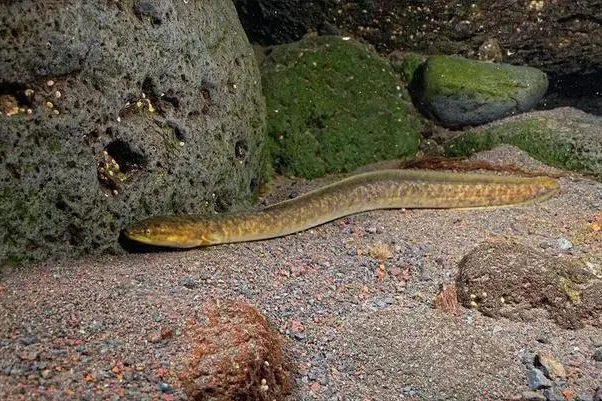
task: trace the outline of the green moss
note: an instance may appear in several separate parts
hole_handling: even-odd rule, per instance
[[[306,39],[300,42],[275,48],[262,68],[262,79],[268,114],[269,149],[277,172],[310,178],[317,177],[327,173],[351,171],[361,165],[377,161],[405,156],[416,152],[419,144],[420,119],[406,100],[407,96],[389,64],[356,42],[343,40],[337,37],[317,37]]]
[[[549,165],[570,170],[589,173],[593,173],[602,179],[602,172],[597,165],[597,159],[588,159],[586,142],[581,143],[569,134],[561,132],[551,123],[544,119],[533,118],[523,120],[509,121],[469,132],[447,142],[444,146],[446,155],[452,157],[465,157],[473,153],[490,149],[501,144],[508,144],[516,146],[525,151],[535,158]]]
[[[407,84],[411,83],[417,70],[425,63],[426,57],[422,55],[413,53],[408,53],[399,61],[395,61],[391,62],[393,70],[399,74],[403,82]]]
[[[517,88],[526,86],[525,82],[533,80],[547,85],[545,73],[533,68],[517,67],[513,65],[484,62],[452,56],[431,56],[428,61],[425,71],[425,82],[428,82],[428,89],[432,88],[440,94],[451,95],[458,93],[470,93],[477,94],[482,97],[494,99],[501,97],[505,98],[515,93]],[[526,78],[529,73],[529,79]]]

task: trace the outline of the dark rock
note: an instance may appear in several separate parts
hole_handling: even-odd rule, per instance
[[[324,27],[325,22],[330,18],[326,17],[331,0],[308,1],[304,0],[281,0],[277,1],[255,0],[233,0],[244,28],[251,41],[264,45],[270,45],[288,43],[299,40],[310,30],[332,30],[337,28]]]
[[[211,213],[250,200],[257,188],[263,156],[263,128],[265,109],[256,61],[230,1],[164,3],[147,1],[127,2],[39,2],[28,0],[4,3],[0,19],[0,78],[0,266],[63,256],[73,257],[86,253],[113,253],[122,251],[118,241],[120,230],[130,223],[150,215],[176,213]]]
[[[183,277],[178,280],[178,284],[184,287],[192,290],[198,286],[198,283],[194,278],[190,277]]]
[[[28,345],[34,344],[40,341],[38,339],[35,335],[27,335],[22,337],[21,336],[20,343],[27,346]]]
[[[550,343],[549,337],[548,337],[547,333],[541,332],[540,332],[537,334],[536,341],[543,344],[547,344]]]
[[[503,61],[516,65],[532,65],[555,75],[592,71],[602,64],[602,28],[599,23],[599,4],[587,1],[583,2],[563,1],[545,3],[533,2],[524,7],[506,6],[497,0],[484,0],[450,3],[445,1],[325,0],[316,1],[292,0],[269,1],[263,0],[234,0],[244,27],[251,41],[267,45],[294,42],[310,31],[321,31],[321,26],[329,22],[341,31],[349,33],[370,43],[380,52],[386,54],[398,49],[429,54],[456,54],[468,57],[478,56],[476,51],[496,37],[501,43],[501,54]]]
[[[594,360],[598,362],[602,362],[602,347],[598,347],[594,352],[593,357]]]
[[[547,90],[548,84],[546,74],[533,68],[471,60],[453,56],[431,56],[426,62],[420,73],[416,74],[413,84],[417,104],[423,113],[439,122],[443,126],[451,127],[474,126],[493,121],[509,115],[527,111],[537,104]]]
[[[159,391],[163,392],[161,393],[172,394],[173,392],[173,388],[169,383],[163,382],[159,382],[158,387]]]
[[[587,324],[598,327],[602,326],[602,293],[599,291],[602,281],[591,273],[562,259],[555,258],[518,243],[506,242],[489,242],[480,245],[468,253],[459,263],[459,272],[456,278],[456,285],[460,302],[466,307],[474,307],[487,316],[496,317],[502,316],[516,320],[530,320],[534,308],[546,310],[551,318],[561,327],[574,329],[583,327]]]
[[[543,394],[545,397],[547,401],[566,401],[566,399],[563,394],[559,389],[554,386],[550,387],[552,388],[545,389],[543,390]]]
[[[230,301],[219,300],[206,303],[203,308],[205,323],[192,322],[184,333],[192,342],[192,352],[189,358],[184,361],[184,367],[178,375],[185,391],[191,400],[206,400],[223,401],[236,399],[243,400],[280,400],[290,393],[292,382],[288,363],[284,361],[281,347],[282,341],[279,335],[270,329],[268,320],[253,307],[241,301]]]
[[[527,378],[529,387],[533,390],[537,390],[551,387],[552,383],[549,379],[545,377],[544,373],[540,370],[536,368],[530,368],[527,373]]]

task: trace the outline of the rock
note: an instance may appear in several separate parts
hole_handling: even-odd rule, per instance
[[[534,391],[524,391],[522,394],[522,400],[527,401],[546,401],[546,397],[540,392]]]
[[[226,210],[254,196],[263,163],[265,109],[256,61],[230,1],[164,3],[143,1],[129,2],[39,2],[27,0],[4,4],[0,22],[7,35],[0,35],[0,73],[3,83],[0,122],[0,264],[16,264],[56,257],[72,257],[87,253],[113,253],[122,251],[117,240],[121,229],[129,223],[154,214],[183,213],[209,213]]]
[[[235,0],[243,25],[251,40],[265,45],[286,43],[298,40],[309,31],[322,31],[324,25],[331,24],[373,45],[379,52],[386,54],[397,49],[430,54],[459,54],[465,56],[477,56],[475,49],[480,49],[495,37],[501,42],[501,56],[504,61],[516,65],[529,65],[536,66],[555,76],[591,71],[591,66],[602,66],[601,35],[601,26],[595,22],[599,17],[599,4],[595,2],[558,1],[554,2],[531,2],[522,7],[501,7],[498,0],[480,0],[476,2],[457,2],[452,5],[447,2],[405,1],[364,1],[356,0],[329,2],[294,0],[267,1],[261,0]]]
[[[485,242],[471,251],[460,261],[456,284],[459,300],[463,306],[476,308],[484,314],[496,318],[501,316],[515,320],[530,320],[534,308],[547,311],[550,318],[563,328],[581,328],[588,324],[597,327],[602,327],[602,294],[599,290],[602,281],[591,273],[565,260],[552,257],[521,244],[510,242]]]
[[[549,401],[566,401],[566,399],[560,390],[554,386],[551,387],[543,390],[543,394],[546,400]]]
[[[331,36],[318,37],[310,36],[298,42],[271,48],[261,64],[262,79],[268,114],[268,130],[273,159],[277,170],[282,173],[308,178],[318,177],[327,173],[351,171],[362,165],[382,160],[398,158],[415,153],[418,148],[421,127],[420,118],[414,109],[407,93],[388,62],[360,43]]]
[[[544,352],[541,352],[536,355],[535,360],[535,366],[541,370],[547,377],[553,380],[563,380],[567,377],[565,368],[560,362],[556,360],[552,354]]]
[[[531,390],[537,390],[551,387],[552,383],[549,379],[545,377],[544,373],[540,370],[536,368],[530,368],[527,373],[528,384]]]
[[[561,250],[565,251],[569,250],[573,248],[573,244],[566,238],[562,237],[563,238],[558,238],[557,242],[558,246]]]
[[[206,323],[192,322],[184,333],[192,342],[192,352],[178,376],[188,397],[192,400],[206,400],[223,401],[236,399],[261,400],[281,400],[291,391],[292,383],[288,363],[284,361],[281,347],[282,341],[279,335],[270,329],[268,320],[252,306],[240,301],[215,300],[203,305]]]
[[[443,287],[434,300],[433,307],[442,311],[449,314],[455,315],[459,314],[460,310],[460,306],[457,297],[457,292],[454,284],[448,284]]]
[[[422,112],[445,127],[458,127],[480,125],[514,114],[526,111],[536,105],[546,92],[548,85],[546,74],[534,68],[478,61],[452,56],[431,56],[425,63],[421,72],[416,75],[413,84],[417,106]]]
[[[595,351],[593,355],[593,359],[598,362],[602,362],[602,347],[598,347]]]
[[[462,157],[478,152],[490,149],[501,144],[508,144],[516,146],[527,152],[532,156],[545,163],[552,166],[594,175],[598,179],[602,179],[602,117],[595,116],[570,107],[566,107],[551,110],[531,112],[511,117],[480,127],[470,129],[458,136],[447,141],[444,145],[446,155],[452,157]]]

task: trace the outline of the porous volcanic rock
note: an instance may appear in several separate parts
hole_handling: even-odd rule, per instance
[[[486,242],[473,249],[460,261],[456,284],[459,299],[463,306],[475,308],[486,315],[497,318],[502,317],[517,320],[531,320],[538,315],[545,314],[563,328],[576,329],[589,325],[597,327],[602,326],[602,281],[593,274],[576,265],[540,252],[519,243],[505,242],[498,243]]]
[[[120,250],[117,239],[122,228],[133,221],[155,214],[222,211],[249,200],[255,192],[261,171],[265,109],[256,62],[231,0],[175,2],[130,1],[120,2],[83,2],[71,0],[63,2],[20,1],[3,4],[0,20],[0,264],[15,264],[59,256],[76,256],[84,253],[116,252]]]
[[[192,355],[184,362],[185,366],[178,375],[185,391],[192,400],[213,400],[217,401],[240,400],[281,400],[291,391],[292,385],[289,363],[283,360],[282,341],[278,333],[272,330],[267,319],[251,305],[241,301],[215,300],[206,303],[203,307],[206,323],[191,322],[186,332],[192,341]]]

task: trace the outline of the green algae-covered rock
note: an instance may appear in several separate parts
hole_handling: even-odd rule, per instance
[[[547,164],[553,166],[594,175],[598,180],[602,180],[602,118],[588,114],[576,109],[566,107],[550,110],[533,112],[512,117],[480,127],[469,130],[446,142],[444,146],[446,156],[461,157],[477,152],[490,149],[500,144],[510,144],[518,147]]]
[[[346,172],[368,163],[410,155],[417,151],[419,143],[420,119],[409,101],[409,97],[388,62],[357,42],[331,36],[309,37],[295,43],[275,47],[262,63],[262,79],[268,114],[268,129],[273,160],[278,172],[309,178],[319,177],[327,173]]]
[[[529,110],[539,102],[547,90],[548,82],[546,74],[532,67],[503,64],[471,60],[455,56],[431,56],[425,64],[420,79],[415,83],[419,107],[422,112],[446,127],[456,127],[482,124]]]

